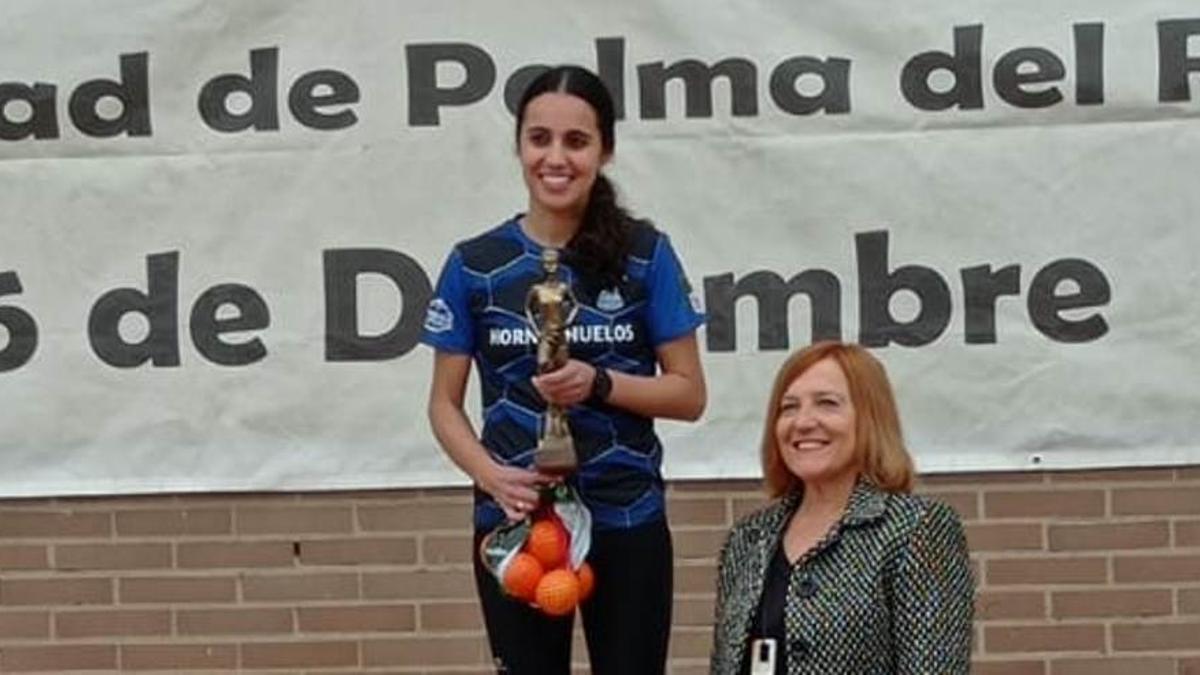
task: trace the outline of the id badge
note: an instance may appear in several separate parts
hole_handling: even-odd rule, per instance
[[[777,654],[777,641],[772,638],[753,639],[751,643],[750,666],[750,675],[774,675],[775,671]]]

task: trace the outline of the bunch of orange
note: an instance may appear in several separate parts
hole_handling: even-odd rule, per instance
[[[594,586],[594,573],[585,561],[578,570],[571,570],[569,557],[570,535],[556,515],[547,511],[536,515],[522,549],[509,564],[503,576],[503,587],[513,597],[537,606],[545,613],[552,616],[566,616],[573,612],[577,605],[589,597]]]

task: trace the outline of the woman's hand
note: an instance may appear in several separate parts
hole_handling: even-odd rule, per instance
[[[434,369],[428,408],[429,418],[436,437],[453,462],[463,470],[483,491],[492,496],[511,520],[520,520],[537,508],[539,499],[538,487],[555,482],[553,477],[523,468],[506,466],[494,460],[480,442],[463,410],[463,399],[471,364],[469,355],[436,352],[434,362]]]
[[[549,373],[532,377],[532,383],[543,399],[550,403],[565,407],[579,404],[586,400],[591,394],[596,373],[595,367],[585,362],[575,359],[570,359],[562,367]]]
[[[517,521],[524,518],[538,507],[540,497],[539,488],[553,482],[554,478],[533,470],[503,465],[494,461],[489,461],[487,467],[474,476],[475,483],[485,492],[492,496],[510,521]]]

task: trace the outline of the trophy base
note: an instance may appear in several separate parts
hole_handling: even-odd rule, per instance
[[[578,462],[572,438],[568,436],[563,437],[544,437],[540,439],[534,457],[534,465],[541,472],[558,475],[566,475],[574,472],[578,467]]]

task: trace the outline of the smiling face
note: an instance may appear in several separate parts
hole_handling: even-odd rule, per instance
[[[860,470],[856,449],[856,413],[845,374],[833,358],[823,358],[796,377],[785,389],[778,408],[774,431],[778,451],[787,469],[807,485],[825,482],[837,482]]]
[[[609,156],[603,145],[595,111],[584,99],[565,93],[551,91],[541,94],[529,101],[525,109],[518,139],[518,152],[529,194],[530,212],[576,216],[583,213],[596,178]]]

